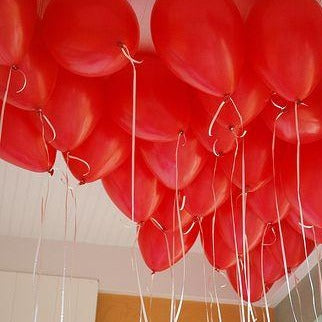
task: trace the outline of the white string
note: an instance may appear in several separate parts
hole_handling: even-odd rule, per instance
[[[19,73],[23,76],[23,83],[22,87],[18,90],[17,89],[16,94],[20,94],[19,93],[23,92],[27,85],[27,79],[25,73],[20,69],[15,66],[13,66],[13,70]]]
[[[219,106],[211,121],[210,126],[209,124],[208,135],[210,137],[214,135],[212,133],[214,125],[218,118],[223,108],[226,104],[227,102],[227,98],[224,98],[224,99]]]
[[[50,121],[47,116],[43,114],[41,110],[40,109],[41,115],[41,116],[46,122],[52,132],[53,136],[49,141],[48,139],[48,143],[51,143],[56,139],[57,135],[57,134],[53,125]]]
[[[303,103],[295,102],[294,110],[295,122],[295,126],[297,142],[296,166],[297,190],[297,199],[299,207],[300,219],[301,225],[301,229],[303,241],[305,255],[305,259],[308,273],[312,295],[312,302],[315,318],[318,321],[314,288],[309,264],[307,246],[306,239],[304,227],[304,219],[302,203],[301,194],[301,187],[300,164],[301,145],[300,138],[299,123],[298,114],[298,107]]]
[[[3,125],[5,112],[5,108],[6,106],[9,89],[11,80],[12,72],[13,68],[12,66],[9,70],[9,72],[7,80],[6,86],[2,103],[2,106],[0,120],[0,143],[1,145],[2,135]]]
[[[233,180],[235,171],[237,155],[238,155],[239,145],[238,140],[239,139],[235,138],[235,149],[233,158],[231,174],[230,181],[230,195],[231,213],[233,228],[233,233],[235,248],[236,263],[237,273],[236,271],[237,276],[238,286],[240,298],[242,321],[245,322],[245,315],[243,301],[243,297],[242,278],[240,268],[239,258],[238,251],[238,246],[236,232],[235,214],[234,210],[233,193]]]
[[[86,166],[87,170],[83,175],[82,173],[82,176],[83,178],[87,176],[90,173],[91,169],[91,168],[88,162],[87,161],[76,156],[71,155],[70,152],[67,152],[67,164],[68,164],[70,159],[78,161]]]
[[[206,312],[207,322],[209,322],[209,314],[207,300],[207,284],[206,273],[206,269],[205,256],[203,256],[203,261],[202,259],[203,267],[203,273],[204,291],[204,302],[206,310]],[[202,221],[198,220],[201,237],[201,239],[203,250],[204,248],[204,241],[205,243],[203,231],[202,227],[201,222]]]
[[[136,254],[135,245],[137,244],[138,238],[139,233],[141,228],[139,225],[138,228],[135,240],[132,247],[132,264],[134,264],[134,270],[136,274],[137,283],[139,292],[140,301],[141,305],[141,309],[143,316],[145,322],[147,322],[149,321],[147,315],[144,300],[142,292],[140,274],[139,276],[139,271],[138,262]]]
[[[270,224],[267,224],[264,231],[262,238],[261,249],[261,273],[262,287],[264,295],[265,310],[267,319],[268,322],[270,322],[270,316],[269,312],[268,303],[267,299],[265,282],[264,277],[264,254],[265,238],[267,231],[267,230],[270,226]]]
[[[182,249],[183,261],[183,268],[182,285],[181,294],[177,311],[175,315],[175,317],[174,322],[177,322],[180,316],[181,311],[184,297],[185,286],[186,274],[186,269],[185,248],[183,230],[181,218],[180,208],[179,201],[179,190],[178,186],[179,180],[179,164],[178,160],[179,154],[179,148],[182,136],[184,139],[184,143],[181,145],[184,146],[186,142],[186,138],[184,132],[180,131],[178,135],[178,137],[176,147],[176,183],[175,187],[176,195],[176,206],[178,223],[179,227],[180,239]]]
[[[276,133],[276,124],[279,119],[283,114],[285,112],[281,111],[277,116],[274,122],[273,130],[272,145],[272,165],[274,189],[275,209],[276,209],[277,219],[279,230],[281,247],[283,263],[284,270],[286,281],[288,291],[288,295],[290,302],[291,309],[293,316],[295,322],[298,322],[294,309],[293,301],[291,295],[291,291],[289,279],[288,274],[287,263],[285,251],[284,240],[281,223],[281,217],[279,207],[279,203],[277,190],[276,185],[276,172],[275,155]]]
[[[132,165],[131,174],[131,217],[132,221],[135,221],[135,158],[136,152],[135,154],[136,144],[136,119],[137,97],[137,75],[136,68],[135,64],[139,64],[142,62],[133,59],[129,51],[129,50],[125,44],[121,44],[121,50],[124,56],[128,59],[132,66],[133,74],[133,81],[132,87],[133,85],[132,96],[132,127],[131,160]]]

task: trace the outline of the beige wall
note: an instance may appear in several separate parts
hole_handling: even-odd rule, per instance
[[[98,298],[97,315],[96,322],[131,322],[139,320],[139,312],[140,306],[138,297],[103,294],[99,294]],[[205,303],[186,301],[183,306],[180,322],[207,322]],[[150,318],[150,322],[165,322],[169,321],[170,310],[169,312],[170,304],[169,300],[165,299],[153,298],[151,312],[149,306],[149,299],[146,299],[146,307]],[[240,321],[239,314],[239,307],[232,305],[221,305],[222,317],[224,322],[235,322]],[[261,308],[255,308],[258,322],[264,321]],[[217,309],[214,305],[213,310],[214,317],[213,320],[218,322],[217,313]],[[274,322],[273,312],[271,312],[271,321]]]

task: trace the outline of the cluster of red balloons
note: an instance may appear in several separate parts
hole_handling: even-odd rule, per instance
[[[285,235],[285,250],[287,270],[295,269],[305,258],[299,215],[296,149],[298,135],[295,124],[298,117],[301,152],[301,195],[308,251],[322,241],[322,218],[319,197],[322,191],[322,94],[322,9],[315,0],[215,0],[157,0],[152,13],[151,28],[156,54],[146,52],[136,53],[139,41],[139,26],[134,12],[126,0],[50,0],[42,18],[37,15],[37,0],[6,0],[0,2],[0,93],[6,102],[0,149],[0,158],[26,169],[39,172],[51,171],[57,150],[62,152],[72,174],[83,184],[101,179],[108,195],[123,213],[138,224],[138,243],[145,262],[153,272],[165,270],[181,259],[189,250],[200,235],[206,257],[217,270],[226,270],[234,289],[256,302],[271,285],[285,274],[280,236]],[[133,71],[124,50],[142,63],[136,65],[137,79],[135,128],[136,138],[135,163],[131,158],[131,141],[133,110]],[[245,237],[247,241],[250,265],[250,284],[243,280],[241,293],[237,276],[238,260],[245,257]],[[272,163],[272,131],[276,134],[275,170]],[[134,187],[134,210],[132,196],[132,183]],[[276,203],[281,221],[279,226]],[[243,189],[248,195],[245,203]]]

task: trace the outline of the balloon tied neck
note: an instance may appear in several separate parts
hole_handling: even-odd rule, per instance
[[[52,168],[48,170],[49,175],[52,177],[53,176],[55,171],[54,168]]]
[[[16,65],[12,65],[11,69],[12,67],[12,70],[16,71],[20,68]]]
[[[79,186],[85,185],[86,183],[85,179],[83,179],[79,181]]]

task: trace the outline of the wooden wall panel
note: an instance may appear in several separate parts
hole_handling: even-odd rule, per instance
[[[138,297],[118,295],[103,294],[99,294],[98,299],[97,313],[96,322],[128,322],[139,321],[140,302]],[[199,302],[185,301],[182,311],[180,322],[207,322],[206,308],[204,303]],[[149,306],[149,299],[145,300],[147,310],[150,318],[150,322],[165,322],[169,321],[170,309],[170,301],[166,299],[153,298],[151,312]],[[221,305],[222,318],[224,322],[236,322],[240,321],[239,314],[239,307],[234,305]],[[255,308],[258,322],[264,322],[262,308]],[[213,320],[218,321],[216,306],[213,306]],[[273,311],[271,311],[271,321],[274,321]],[[210,305],[208,309],[210,312]]]

